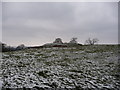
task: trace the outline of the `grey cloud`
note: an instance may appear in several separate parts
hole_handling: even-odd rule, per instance
[[[7,42],[8,43],[15,44],[10,42],[12,41],[10,40],[16,39],[16,40],[23,39],[25,43],[29,45],[29,44],[25,42],[29,41],[28,39],[34,40],[33,43],[31,42],[32,45],[40,43],[41,44],[48,42],[49,42],[57,37],[61,37],[64,41],[68,41],[70,38],[75,36],[79,38],[78,41],[83,44],[85,40],[89,37],[98,37],[102,43],[109,43],[109,41],[112,43],[117,43],[117,38],[118,36],[116,35],[118,31],[117,24],[118,26],[117,19],[118,21],[117,3],[90,3],[73,3],[75,2],[67,3],[45,3],[41,2],[37,3],[26,3],[28,2],[20,3],[21,2],[13,3],[8,3],[4,2],[2,8],[3,6],[3,41]],[[18,43],[17,41],[16,44]]]

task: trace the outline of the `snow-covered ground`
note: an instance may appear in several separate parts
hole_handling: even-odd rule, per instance
[[[7,88],[24,88],[22,87],[31,88],[35,87],[50,88],[87,88],[98,89],[112,88],[119,89],[120,87],[120,75],[118,69],[119,71],[118,54],[118,50],[117,46],[80,46],[82,47],[70,48],[48,48],[32,49],[28,49],[19,51],[11,52],[7,52],[3,53],[2,59],[1,61],[0,86],[2,83],[2,87]]]

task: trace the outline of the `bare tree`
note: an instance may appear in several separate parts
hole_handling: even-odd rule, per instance
[[[85,42],[85,44],[92,45],[96,44],[96,42],[97,44],[99,40],[96,38],[90,39],[92,38],[88,38]]]

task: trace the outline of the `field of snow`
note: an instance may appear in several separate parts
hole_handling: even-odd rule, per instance
[[[2,54],[2,59],[0,62],[1,66],[0,77],[0,83],[2,83],[2,87],[7,88],[24,88],[22,87],[29,88],[57,88],[74,88],[78,89],[82,88],[103,89],[110,89],[114,88],[115,89],[119,89],[120,87],[120,72],[119,68],[120,66],[118,62],[118,46],[114,46],[112,45],[110,46],[85,46],[70,48],[47,48],[33,49],[29,49],[18,51],[10,52],[6,52]]]

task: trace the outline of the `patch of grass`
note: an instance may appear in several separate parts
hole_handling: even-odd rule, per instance
[[[47,71],[40,71],[37,73],[40,77],[41,76],[45,78],[49,77],[48,76],[47,73],[49,72]]]
[[[51,66],[52,64],[52,62],[46,62],[48,61],[44,62],[46,65]]]
[[[41,58],[37,58],[37,60],[38,62],[43,61],[45,60]]]
[[[38,56],[43,56],[45,54],[36,54],[35,56],[40,57]]]
[[[42,58],[49,58],[49,56],[44,56],[46,55],[42,56]]]
[[[20,64],[16,66],[20,67],[26,67],[26,65],[24,64]]]
[[[89,57],[85,56],[84,57],[83,55],[82,60],[85,59],[87,59],[88,61]]]
[[[15,58],[20,59],[22,57],[18,56],[15,56]]]
[[[68,63],[61,63],[58,65],[65,66],[69,66]]]
[[[51,57],[59,58],[58,57],[58,55],[56,54],[52,54]]]
[[[83,71],[79,70],[78,70],[73,69],[68,71],[78,73],[83,73]]]
[[[2,59],[7,59],[11,57],[8,56],[3,56]]]

